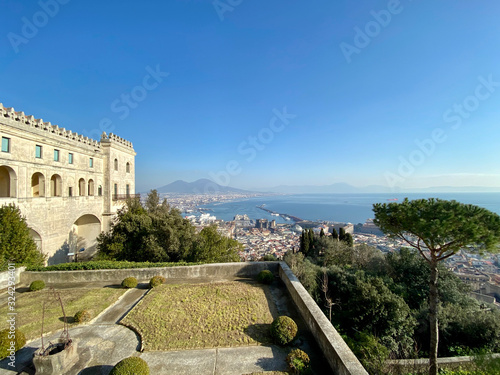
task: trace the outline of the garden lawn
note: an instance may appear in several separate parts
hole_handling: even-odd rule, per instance
[[[243,282],[226,282],[218,283],[187,285],[171,285],[165,284],[155,288],[120,322],[131,327],[141,334],[144,350],[170,350],[204,348],[244,346],[261,344],[270,342],[268,331],[273,319],[269,305],[269,287],[259,284],[251,284]],[[275,308],[271,301],[271,307]]]
[[[64,329],[63,316],[60,304],[54,297],[49,288],[34,292],[16,293],[16,302],[15,306],[16,318],[16,327],[22,331],[25,335],[27,340],[39,338],[41,334],[43,303],[46,302],[45,308],[44,333],[60,330]],[[92,313],[92,317],[96,316],[118,299],[126,290],[122,289],[108,288],[82,289],[74,288],[76,289],[69,289],[57,290],[60,294],[69,326],[75,326],[78,324],[73,322],[73,317],[76,312],[83,309],[89,309]],[[0,309],[0,316],[7,317],[7,313],[13,311],[7,311],[7,304]],[[0,329],[8,328],[6,318],[0,324]]]

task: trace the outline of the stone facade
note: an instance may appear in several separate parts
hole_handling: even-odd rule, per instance
[[[133,196],[135,192],[135,152],[131,143],[115,135],[103,133],[99,142],[60,127],[9,108],[4,108],[0,102],[0,134],[2,145],[0,156],[0,205],[14,203],[20,208],[41,251],[47,255],[49,264],[68,261],[68,252],[81,257],[90,255],[95,251],[96,237],[102,231],[109,230],[111,222],[127,196]]]

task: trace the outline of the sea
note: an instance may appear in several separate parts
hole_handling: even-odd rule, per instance
[[[200,207],[218,219],[228,221],[233,220],[236,214],[247,214],[252,220],[261,219],[276,220],[277,223],[294,223],[279,216],[274,216],[258,207],[260,206],[278,213],[297,217],[303,220],[318,221],[326,221],[358,224],[374,217],[372,209],[374,203],[385,203],[395,201],[402,201],[406,197],[411,200],[425,198],[437,198],[447,200],[454,200],[467,204],[473,204],[487,209],[500,215],[500,193],[403,193],[391,194],[382,193],[378,194],[305,194],[285,195],[263,196],[212,203]]]

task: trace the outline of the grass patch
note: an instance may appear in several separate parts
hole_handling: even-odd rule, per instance
[[[164,284],[154,289],[122,320],[122,324],[132,327],[141,334],[145,350],[170,350],[257,345],[271,342],[268,332],[273,319],[266,295],[269,291],[268,286],[238,282],[219,283],[188,285],[174,285]]]
[[[63,314],[59,303],[53,296],[53,294],[48,288],[40,291],[16,294],[15,312],[17,313],[16,320],[16,328],[20,329],[25,335],[27,340],[39,338],[41,334],[43,304],[46,300],[44,326],[44,333],[46,333],[63,329]],[[95,289],[67,289],[59,290],[68,322],[70,327],[78,325],[73,320],[73,316],[80,310],[86,309],[92,311],[92,316],[96,316],[113,303],[126,291],[124,289],[104,288],[97,288]],[[0,310],[0,316],[6,317],[8,312],[6,304]],[[0,329],[8,328],[7,322],[4,318],[0,324]]]

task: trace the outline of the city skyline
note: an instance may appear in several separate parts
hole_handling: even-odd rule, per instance
[[[346,183],[356,186],[383,185],[392,188],[412,189],[433,186],[483,186],[500,188],[500,167],[496,154],[500,147],[500,96],[499,35],[496,17],[500,4],[474,4],[463,1],[428,3],[407,0],[319,2],[315,4],[286,2],[256,3],[240,0],[148,2],[78,2],[48,0],[30,3],[4,0],[2,26],[0,103],[98,140],[102,131],[111,132],[132,142],[136,151],[136,191],[145,191],[179,180],[192,181],[206,177],[220,184],[249,190],[284,185],[323,185]]]

